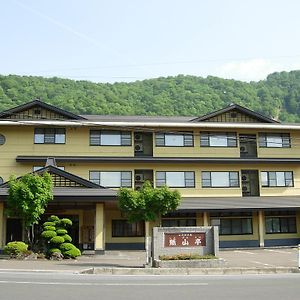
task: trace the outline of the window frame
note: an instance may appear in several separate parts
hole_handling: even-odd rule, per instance
[[[266,188],[280,188],[285,187],[283,188],[290,187],[294,187],[294,176],[293,171],[261,171],[260,173],[261,187]],[[284,173],[284,175],[285,185],[277,185],[277,175],[276,173]],[[269,173],[275,173],[275,178],[276,185],[270,185],[270,177]],[[287,184],[287,180],[290,180],[286,178],[286,173],[291,173],[291,179],[292,184],[290,185]],[[263,178],[263,173],[266,173],[267,175],[267,185],[265,185],[262,178]]]
[[[95,129],[90,129],[89,134],[89,146],[93,146],[100,147],[98,146],[105,147],[132,147],[132,133],[131,131],[115,130],[107,130],[99,129],[101,130]],[[119,135],[120,137],[120,144],[118,145],[114,144],[110,145],[104,144],[106,145],[101,144],[101,136],[103,132],[113,132]],[[93,131],[95,133],[97,132],[98,134],[99,144],[93,144],[92,141],[92,135]],[[129,139],[130,143],[125,143],[125,141],[128,141]]]
[[[34,128],[34,144],[41,145],[45,145],[43,144],[50,145],[62,145],[66,144],[66,128],[62,127],[36,127],[38,128]],[[53,134],[52,132],[54,138],[54,142],[45,142],[46,138],[46,135],[51,133],[46,133],[46,131],[53,131]],[[58,135],[62,135],[62,133],[58,133],[58,131],[63,131],[64,138],[64,142],[56,142],[57,137]],[[39,135],[43,135],[43,142],[36,142],[36,136]],[[37,131],[42,131],[42,133],[37,133]]]
[[[238,147],[238,143],[237,132],[221,132],[204,131],[200,132],[200,147],[205,147],[205,148],[209,147],[222,148],[236,148]],[[215,136],[222,136],[222,135],[226,136],[227,145],[219,145],[221,146],[213,145],[209,145],[211,144],[210,137]],[[229,144],[228,142],[231,138],[233,142],[234,141],[235,141],[234,145],[228,145]]]
[[[132,188],[133,183],[132,174],[133,172],[129,170],[116,171],[104,170],[98,171],[100,170],[90,170],[89,173],[89,181],[90,181],[99,185],[102,186],[109,188],[120,188],[124,187],[128,188]],[[120,173],[120,185],[119,187],[113,186],[105,186],[101,184],[101,172],[112,173]],[[95,172],[93,173],[99,173],[99,179],[96,183],[96,180],[91,179],[91,173]],[[122,173],[130,173],[130,179],[126,179],[122,178]],[[128,180],[130,180],[130,185],[122,185],[122,179],[123,181]]]
[[[155,174],[155,187],[159,188],[165,186],[167,186],[171,188],[195,188],[195,171],[156,171]],[[185,186],[169,186],[167,183],[167,178],[166,173],[184,173],[184,182]],[[157,182],[158,182],[157,175],[159,173],[164,173],[164,179],[160,179],[160,180],[164,180],[164,184],[158,185]],[[193,174],[193,179],[191,179],[187,178],[187,174],[185,173]],[[187,187],[187,182],[189,181],[191,180],[193,181],[193,185],[188,185]]]
[[[276,149],[287,148],[291,148],[291,140],[290,133],[275,133],[261,132],[259,133],[258,134],[258,144],[259,148],[271,148]],[[268,137],[280,137],[282,141],[281,145],[283,145],[280,147],[272,146],[268,146]]]
[[[179,148],[186,147],[194,147],[194,133],[192,132],[184,132],[172,133],[159,132],[155,133],[155,146],[158,147],[181,147]],[[174,135],[182,136],[183,138],[183,145],[166,145],[166,136],[171,136]],[[191,138],[191,142],[189,145],[189,138]]]
[[[111,237],[114,238],[129,238],[134,237],[132,238],[140,237],[144,237],[145,235],[145,222],[141,221],[140,222],[128,223],[128,221],[123,219],[112,219],[111,222],[112,229],[111,232]],[[128,234],[126,235],[126,226],[133,226],[135,225],[136,227],[135,232],[137,233],[135,234]],[[116,234],[115,226],[119,225],[121,227],[119,228],[118,229]],[[119,234],[117,233],[121,231],[123,231],[124,234]],[[138,231],[138,226],[142,226],[143,227],[139,230]],[[117,221],[120,224],[116,224]],[[139,235],[138,232],[141,231],[141,232]],[[127,232],[129,231],[128,229]]]
[[[283,211],[279,212],[274,212],[266,213],[265,216],[265,234],[290,234],[297,233],[297,216],[296,212],[288,212]],[[272,231],[274,228],[274,221],[277,220],[278,222],[279,227],[280,231]],[[282,231],[282,227],[284,226],[283,221],[284,220],[288,221],[286,223],[288,230],[289,231]],[[268,226],[266,225],[270,225],[266,222],[269,218],[271,220],[271,224],[272,230],[268,230]],[[293,224],[289,224],[289,220],[293,220]],[[292,225],[295,227],[291,230],[289,230]]]
[[[201,171],[201,187],[204,188],[240,188],[241,185],[240,180],[240,172],[238,171]],[[229,186],[212,186],[212,180],[211,173],[228,173],[228,178]],[[205,179],[205,180],[209,180],[210,185],[203,185],[203,174],[205,173],[209,173],[209,179]],[[238,185],[232,185],[230,184],[236,180],[236,179],[229,178],[232,176],[232,173],[237,173],[237,181]]]

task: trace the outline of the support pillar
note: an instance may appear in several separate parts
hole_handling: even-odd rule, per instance
[[[259,245],[260,247],[264,247],[264,230],[265,232],[264,223],[264,213],[261,209],[259,212],[258,210],[258,223],[259,239]]]
[[[203,215],[203,225],[205,226],[209,226],[209,213],[208,212],[204,212]]]
[[[4,203],[0,203],[0,253],[1,251],[2,250],[4,246],[3,244],[4,232],[3,227],[4,229]]]
[[[102,203],[97,203],[96,206],[95,228],[95,254],[104,254],[105,247],[104,240],[104,204]]]

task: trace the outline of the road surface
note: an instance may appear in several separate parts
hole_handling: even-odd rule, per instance
[[[227,275],[219,276],[161,276],[157,275],[151,276],[117,276],[89,275],[65,273],[2,272],[0,272],[0,300],[57,300],[61,299],[84,300],[98,299],[113,300],[117,299],[140,300],[189,300],[198,299],[218,300],[223,299],[240,300],[255,299],[290,300],[298,299],[300,294],[300,274],[266,275],[254,275],[232,276]]]

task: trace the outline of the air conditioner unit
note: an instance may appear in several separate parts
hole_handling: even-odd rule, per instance
[[[137,141],[142,141],[143,139],[143,137],[141,133],[135,133],[134,136],[134,140]]]
[[[246,146],[241,146],[240,148],[240,152],[243,153],[248,153],[248,150]]]
[[[241,180],[242,178],[242,182],[246,182],[250,180],[248,173],[247,175],[242,175]]]
[[[141,143],[136,143],[134,147],[135,148],[135,152],[143,152],[143,144]]]
[[[144,174],[142,173],[135,173],[135,182],[140,182],[144,181]]]
[[[242,191],[245,192],[249,192],[249,186],[248,185],[244,185],[243,187],[242,185]]]

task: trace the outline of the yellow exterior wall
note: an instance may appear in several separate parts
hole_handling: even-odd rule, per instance
[[[144,243],[146,238],[142,237],[112,237],[112,220],[119,220],[124,219],[126,218],[122,217],[120,211],[116,209],[107,209],[105,212],[106,227],[105,230],[105,242],[108,243]],[[149,230],[151,230],[152,226],[152,224],[150,224],[150,226]]]
[[[96,206],[95,228],[95,250],[104,250],[105,248],[104,244],[105,238],[104,233],[105,235],[104,223],[105,225],[104,214],[104,205],[101,203],[97,203]]]

